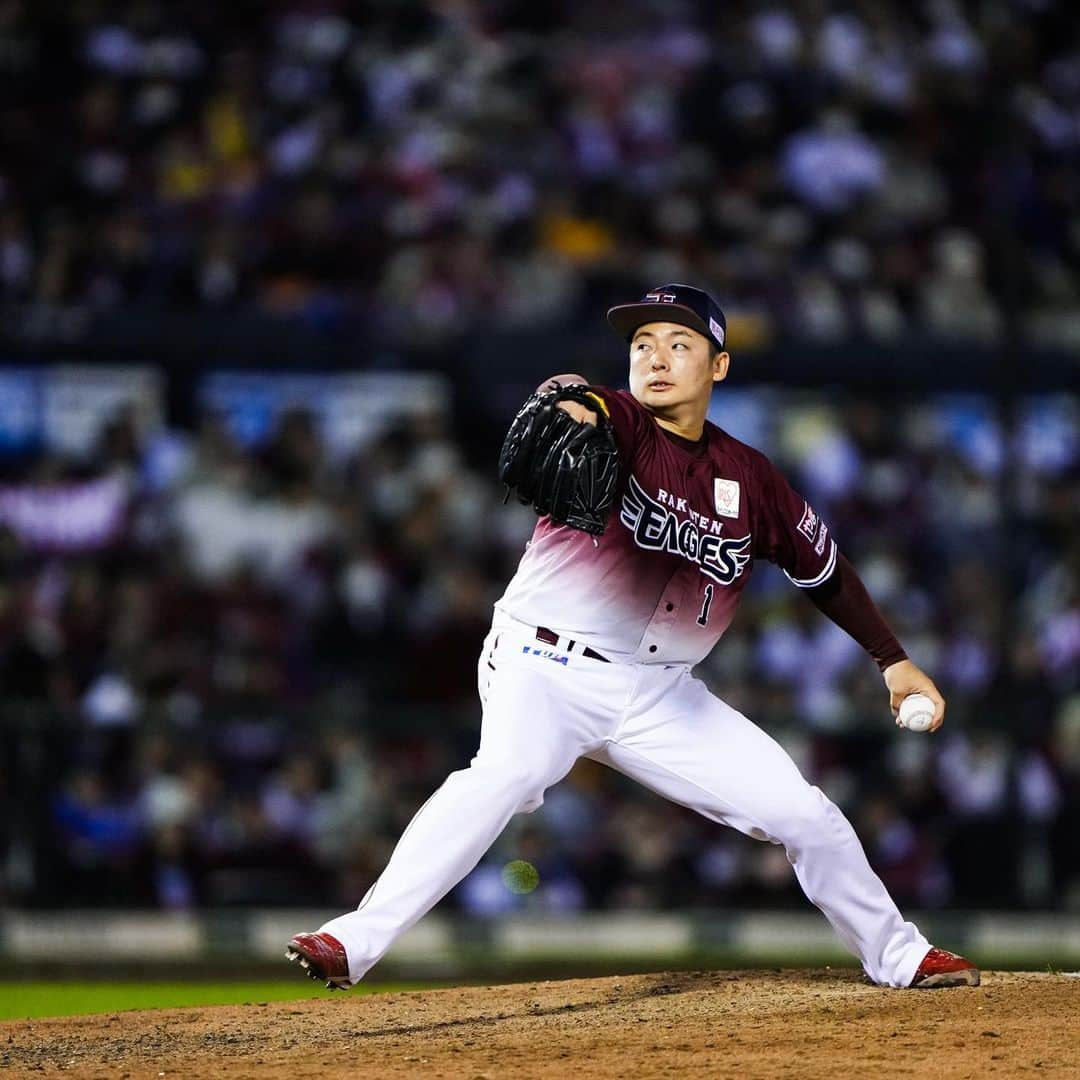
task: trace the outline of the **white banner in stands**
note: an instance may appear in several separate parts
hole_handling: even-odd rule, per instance
[[[143,434],[159,429],[164,419],[164,375],[155,367],[138,365],[112,366],[80,365],[58,365],[39,368],[19,367],[0,367],[0,455],[18,455],[43,448],[68,457],[80,458],[94,451],[105,425],[127,410],[131,411],[138,429]]]
[[[401,372],[341,373],[301,375],[267,372],[217,372],[206,375],[199,386],[199,406],[221,414],[235,437],[246,446],[257,446],[271,436],[281,415],[293,408],[311,412],[332,455],[342,456],[373,440],[402,418],[434,413],[445,414],[450,406],[449,383],[443,376],[429,373]]]
[[[46,369],[43,388],[42,409],[43,440],[49,449],[71,456],[80,457],[93,451],[105,426],[126,411],[131,411],[138,431],[145,433],[159,429],[163,425],[165,379],[161,371],[151,366],[112,366],[64,365]]]

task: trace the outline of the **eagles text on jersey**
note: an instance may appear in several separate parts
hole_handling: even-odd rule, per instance
[[[642,488],[635,477],[630,475],[619,516],[622,524],[632,532],[636,544],[643,549],[661,551],[680,556],[697,565],[703,573],[716,582],[727,585],[740,576],[751,557],[751,538],[749,534],[740,538],[726,538],[701,530],[690,520],[680,520],[676,513],[650,498]]]

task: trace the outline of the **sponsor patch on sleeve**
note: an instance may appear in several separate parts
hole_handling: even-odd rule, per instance
[[[828,528],[823,521],[821,524],[817,540],[814,546],[814,551],[819,556],[823,554],[828,534]]]
[[[818,529],[819,517],[808,502],[804,502],[804,513],[796,528],[805,536],[807,540],[813,543]]]

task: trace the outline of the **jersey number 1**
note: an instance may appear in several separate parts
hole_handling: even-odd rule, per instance
[[[706,585],[702,607],[696,621],[698,625],[703,626],[707,625],[715,587],[711,584]]]

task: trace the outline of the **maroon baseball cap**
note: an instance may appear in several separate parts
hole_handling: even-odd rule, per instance
[[[726,319],[716,300],[706,291],[685,284],[665,284],[649,290],[639,302],[613,306],[607,313],[608,323],[628,343],[639,327],[650,322],[671,322],[686,326],[705,336],[719,349],[723,349],[726,335]]]

